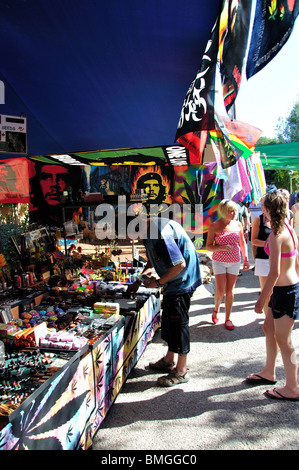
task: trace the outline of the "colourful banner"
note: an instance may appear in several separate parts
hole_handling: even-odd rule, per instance
[[[229,134],[233,135],[239,139],[250,149],[254,148],[263,131],[249,124],[236,120],[232,120],[225,116],[221,116],[221,120],[222,120]]]
[[[146,147],[88,151],[64,154],[41,155],[29,157],[32,160],[52,164],[50,163],[62,164],[66,166],[78,166],[95,165],[93,166],[132,165],[150,166],[159,165],[186,165],[190,163],[188,150],[184,147],[175,144],[173,145]]]
[[[219,53],[220,71],[222,84],[224,103],[228,114],[234,118],[234,104],[240,87],[243,63],[247,46],[252,0],[235,0],[223,2],[223,8],[220,16],[219,47]]]
[[[210,137],[214,142],[217,146],[219,150],[221,158],[221,162],[222,168],[227,168],[235,164],[240,156],[244,156],[249,157],[252,152],[248,148],[240,139],[233,135],[230,135],[224,123],[220,117],[215,113],[215,130],[210,132]]]
[[[299,0],[258,0],[256,3],[256,8],[251,40],[248,56],[246,70],[246,75],[248,79],[258,72],[273,59],[283,46],[291,35],[296,18],[299,12]]]
[[[201,166],[192,166],[175,168],[175,184],[173,201],[178,203],[194,205],[195,204],[202,204],[203,221],[202,234],[207,232],[211,222],[215,221],[218,217],[217,210],[219,202],[223,199],[223,188],[222,181],[217,177],[218,171],[216,162],[212,162]]]
[[[193,164],[202,164],[202,159],[205,146],[207,138],[207,131],[202,131],[200,132],[190,132],[178,138],[178,142],[185,147],[189,151],[190,161]]]

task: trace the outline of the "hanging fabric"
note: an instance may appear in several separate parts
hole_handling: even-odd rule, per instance
[[[206,131],[214,128],[214,112],[215,90],[215,79],[219,38],[219,22],[220,18],[218,14],[208,42],[197,74],[190,86],[184,101],[178,126],[175,139],[189,150],[197,155],[197,161],[200,162],[206,138]]]
[[[299,0],[280,0],[278,3],[277,0],[258,0],[256,3],[255,15],[246,67],[246,75],[248,79],[258,72],[270,62],[278,53],[291,35],[296,18],[299,12]]]
[[[241,83],[241,78],[244,59],[247,47],[251,10],[252,0],[231,0],[223,2],[223,6],[220,18],[219,56],[220,70],[224,103],[227,113],[231,118],[235,118],[234,107],[235,102]]]

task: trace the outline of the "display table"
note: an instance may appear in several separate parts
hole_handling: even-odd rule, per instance
[[[154,290],[140,309],[121,316],[112,328],[95,343],[83,348],[75,354],[48,380],[40,387],[13,412],[7,418],[7,423],[0,431],[0,450],[87,450],[92,444],[92,440],[108,412],[126,379],[142,354],[148,342],[153,336],[160,323],[160,291]]]

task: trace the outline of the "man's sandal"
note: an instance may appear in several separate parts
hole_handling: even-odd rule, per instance
[[[174,362],[169,363],[165,362],[165,361],[164,357],[155,362],[150,362],[149,364],[149,368],[153,370],[165,372],[169,372],[174,368],[175,364]]]
[[[159,377],[157,381],[158,385],[165,387],[171,387],[175,385],[183,383],[187,383],[190,379],[190,378],[187,372],[183,375],[179,375],[178,373],[174,371],[175,372],[171,372],[166,376]]]

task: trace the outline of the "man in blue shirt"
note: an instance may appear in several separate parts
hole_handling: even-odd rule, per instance
[[[187,372],[187,355],[190,350],[189,313],[191,298],[194,291],[201,283],[200,265],[195,247],[188,235],[180,224],[172,220],[159,217],[155,218],[148,218],[144,230],[143,239],[148,260],[143,272],[143,284],[148,288],[163,287],[163,302],[161,330],[161,337],[168,343],[168,350],[165,356],[155,363],[150,363],[150,368],[169,373],[165,376],[159,377],[158,384],[162,386],[172,386],[178,383],[183,383],[189,380]],[[138,281],[128,288],[128,293],[136,292],[138,285]],[[154,269],[159,278],[152,276]],[[175,354],[178,354],[177,363],[174,362]]]

